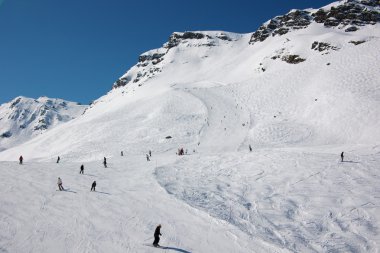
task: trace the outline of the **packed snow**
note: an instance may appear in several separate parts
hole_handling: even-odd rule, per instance
[[[312,22],[307,28],[293,31],[283,36],[271,37],[264,42],[249,43],[252,34],[238,34],[223,32],[195,32],[191,34],[176,33],[173,40],[162,48],[147,52],[140,62],[125,74],[117,87],[96,101],[79,117],[56,127],[21,145],[0,152],[0,174],[3,181],[0,185],[0,252],[155,252],[303,252],[380,252],[380,198],[380,78],[378,74],[380,67],[380,24],[364,26],[353,34]],[[152,248],[154,229],[162,223],[160,249]],[[315,41],[329,44],[324,51],[312,50]],[[293,65],[285,61],[295,54],[305,61]],[[65,191],[57,191],[57,177],[62,178]],[[92,181],[97,181],[96,192],[90,192]],[[78,174],[81,163],[85,166],[84,175]],[[185,155],[177,156],[178,148],[184,148]],[[19,155],[24,156],[24,164],[18,165]],[[108,167],[102,166],[103,157],[107,157]],[[145,158],[152,149],[150,161]],[[344,150],[344,162],[339,156]],[[62,161],[56,163],[58,155]]]

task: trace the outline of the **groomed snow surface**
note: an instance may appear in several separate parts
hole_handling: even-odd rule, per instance
[[[201,41],[186,40],[167,51],[160,62],[142,67],[133,66],[131,76],[138,71],[150,73],[150,68],[159,68],[154,77],[115,89],[97,100],[82,116],[60,125],[23,144],[0,152],[0,252],[203,252],[380,252],[380,126],[380,77],[379,25],[363,27],[353,34],[337,29],[328,29],[318,24],[311,24],[308,28],[268,39],[263,43],[249,44],[250,34],[235,36],[229,34],[231,41],[216,39],[212,46],[213,33]],[[152,248],[154,228],[162,223],[162,249]],[[321,52],[310,49],[314,41],[328,43],[340,49]],[[280,59],[287,55],[297,55],[307,60],[298,64],[288,64]],[[66,191],[57,191],[57,177],[62,178]],[[188,152],[185,156],[176,156],[176,150],[182,147]],[[145,161],[148,150],[154,151],[151,161]],[[91,183],[97,180],[96,192],[90,192]],[[78,174],[81,163],[85,168],[85,175]],[[24,155],[24,164],[19,166],[17,158]],[[103,157],[107,157],[108,169],[102,166]],[[345,162],[340,161],[341,151],[345,151]],[[363,41],[357,46],[349,41]],[[61,163],[55,163],[59,154]],[[249,143],[254,151],[248,152]]]
[[[354,149],[346,154],[347,161],[342,163],[337,153],[323,153],[317,150],[276,150],[275,149],[204,156],[195,154],[178,157],[174,154],[153,155],[151,161],[147,162],[144,156],[116,156],[108,159],[108,168],[103,168],[102,161],[86,163],[84,176],[79,174],[80,163],[71,163],[62,158],[61,163],[49,162],[26,162],[22,165],[12,162],[1,162],[0,211],[0,252],[152,252],[158,250],[145,245],[153,242],[153,232],[157,224],[161,222],[163,235],[160,244],[167,247],[163,252],[377,252],[380,241],[378,227],[379,223],[380,185],[379,175],[380,153],[366,150],[359,156]],[[57,191],[57,177],[62,178],[66,191]],[[91,183],[97,180],[96,192],[90,192]]]

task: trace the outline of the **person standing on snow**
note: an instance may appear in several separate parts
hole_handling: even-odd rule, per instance
[[[146,156],[147,161],[150,161],[149,155],[147,153]]]
[[[103,163],[105,168],[107,168],[107,161],[105,156],[104,159]]]
[[[56,163],[59,163],[60,161],[60,157],[58,156]]]
[[[23,159],[22,154],[19,158],[19,164],[23,164]]]
[[[153,156],[152,155],[152,153],[150,149],[149,151],[149,157]]]
[[[95,180],[92,184],[91,189],[91,191],[95,191],[96,183],[96,182]]]
[[[252,152],[252,148],[250,144],[249,145],[249,151]]]
[[[343,162],[344,158],[344,152],[342,152],[341,155],[341,162]]]
[[[161,225],[160,223],[156,228],[154,234],[154,239],[153,246],[157,247],[161,246],[158,244],[160,239],[160,234],[162,237],[161,231],[160,233]]]
[[[84,174],[84,166],[83,163],[80,167],[80,174]]]
[[[60,191],[63,191],[64,189],[62,185],[62,181],[60,177],[58,177],[58,182],[57,183]]]
[[[124,155],[122,150],[121,152],[121,156],[123,156]]]

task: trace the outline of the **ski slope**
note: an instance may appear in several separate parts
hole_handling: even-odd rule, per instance
[[[0,185],[0,252],[152,252],[156,251],[175,252],[379,252],[380,200],[380,75],[380,24],[365,25],[353,33],[312,22],[307,28],[294,30],[282,36],[270,37],[263,42],[249,43],[253,34],[239,34],[217,31],[174,33],[164,46],[144,53],[137,64],[121,77],[116,87],[89,106],[83,115],[51,129],[21,145],[0,152],[0,175],[3,181]],[[162,224],[162,249],[155,249],[147,245],[153,242],[153,231],[158,224]],[[331,47],[324,51],[312,50],[313,42],[327,43]],[[289,63],[283,59],[296,55],[305,60],[297,64]],[[62,177],[65,192],[57,191],[57,177]],[[90,192],[91,182],[97,180],[97,192]],[[187,155],[177,156],[178,147],[187,150]],[[152,160],[148,163],[144,155],[153,150]],[[80,164],[85,165],[85,175],[79,175]],[[109,168],[102,167],[103,157],[107,157]],[[18,165],[17,160],[22,154],[25,165]],[[345,162],[340,162],[340,154],[345,151]],[[340,1],[326,8],[348,2]],[[57,156],[61,156],[61,163],[56,163]]]
[[[144,245],[152,242],[155,225],[162,224],[162,236],[160,244],[167,247],[163,252],[377,252],[380,239],[378,233],[380,196],[379,177],[380,149],[371,150],[360,150],[365,154],[358,154],[358,150],[352,150],[346,154],[347,162],[340,163],[338,154],[317,150],[270,150],[204,155],[196,154],[179,157],[174,154],[153,154],[152,160],[148,163],[143,156],[128,155],[108,157],[108,168],[104,168],[100,161],[84,163],[85,175],[79,175],[80,163],[71,163],[63,157],[60,164],[53,162],[25,162],[24,166],[13,162],[1,162],[1,177],[6,179],[0,185],[0,197],[2,201],[0,216],[0,248],[2,252],[151,252],[158,250]],[[68,191],[58,192],[56,182],[59,176]],[[97,183],[96,192],[90,192],[90,186],[95,179]]]

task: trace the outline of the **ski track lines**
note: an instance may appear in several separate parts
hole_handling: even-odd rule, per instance
[[[214,156],[190,158],[184,157],[171,166],[158,168],[156,172],[159,183],[170,193],[192,206],[209,213],[212,216],[227,221],[254,238],[258,238],[265,242],[293,252],[377,252],[380,241],[378,232],[379,220],[379,178],[376,163],[380,159],[378,155],[360,157],[354,162],[337,162],[336,155],[299,152],[290,152],[271,150],[268,156],[268,151],[257,151],[247,154],[240,153],[227,156]]]
[[[0,248],[10,252],[153,252],[142,244],[153,242],[153,232],[158,223],[163,224],[161,245],[191,252],[249,252],[256,248],[260,252],[277,252],[271,245],[266,245],[250,238],[232,225],[209,216],[208,214],[191,207],[169,194],[157,184],[154,174],[155,157],[150,163],[140,156],[125,156],[111,160],[109,168],[104,168],[100,162],[85,163],[85,175],[79,175],[80,163],[26,163],[21,166],[15,163],[1,162],[1,178],[7,178],[0,186],[0,195],[2,202],[0,209],[0,223],[2,227],[0,234]],[[57,191],[56,183],[58,176],[62,178],[66,191]],[[164,155],[162,159],[157,158],[159,164],[164,164],[177,158],[172,155],[168,157]],[[96,192],[90,192],[90,187],[93,180],[97,181]],[[207,240],[205,240],[203,231],[207,231]],[[166,248],[165,252],[174,252]]]
[[[227,86],[220,85],[212,88],[194,88],[187,91],[200,99],[207,109],[208,114],[203,127],[199,135],[199,151],[216,153],[236,151],[243,142],[247,135],[249,128],[248,124],[249,118],[249,113],[244,111],[242,107],[239,106],[234,97],[232,89]]]

